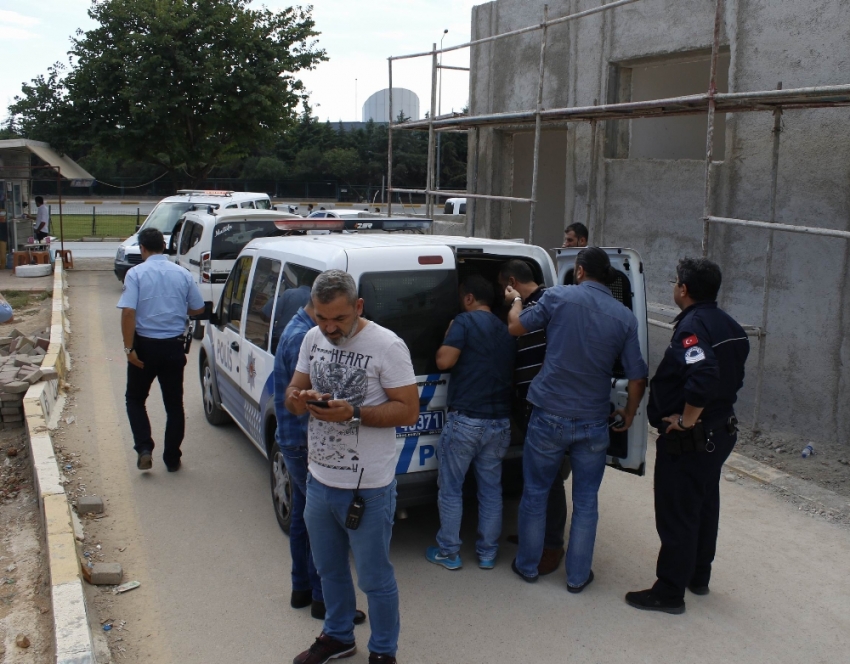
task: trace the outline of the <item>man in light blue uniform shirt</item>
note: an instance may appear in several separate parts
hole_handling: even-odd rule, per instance
[[[165,245],[162,233],[154,229],[145,229],[139,233],[139,242],[143,263],[130,269],[124,279],[124,291],[117,305],[122,310],[121,323],[125,354],[128,362],[126,405],[134,440],[134,448],[138,454],[137,467],[141,470],[151,469],[154,444],[145,404],[154,379],[158,379],[167,416],[164,440],[163,460],[169,473],[179,470],[181,463],[180,446],[184,437],[185,419],[183,408],[183,373],[186,362],[184,347],[187,314],[196,315],[204,312],[204,301],[190,273],[185,269],[169,261],[163,253]]]
[[[527,582],[536,581],[544,543],[547,498],[554,479],[568,451],[571,459],[573,509],[566,559],[567,591],[580,593],[594,578],[591,568],[598,518],[598,491],[603,477],[609,440],[609,419],[618,416],[619,422],[611,427],[620,433],[630,427],[645,391],[648,368],[639,346],[637,320],[630,310],[614,298],[606,283],[611,283],[617,276],[606,253],[596,246],[581,250],[576,259],[575,285],[554,287],[547,290],[534,307],[523,310],[521,297],[517,294],[508,316],[509,332],[516,337],[540,329],[546,329],[547,347],[543,367],[531,384],[527,399],[533,406],[523,453],[523,492],[519,509],[519,551],[511,569]],[[627,407],[611,412],[610,398],[613,369],[619,357],[628,381]]]

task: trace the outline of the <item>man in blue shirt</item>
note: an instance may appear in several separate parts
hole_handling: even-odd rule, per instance
[[[494,296],[493,286],[478,274],[465,279],[460,289],[463,312],[454,319],[437,354],[436,363],[441,372],[451,369],[447,401],[449,412],[439,443],[439,487],[438,502],[441,526],[437,536],[438,546],[428,548],[425,558],[450,570],[461,569],[460,546],[460,529],[462,514],[462,488],[468,468],[473,465],[478,486],[479,518],[476,548],[480,569],[494,568],[502,522],[501,465],[510,442],[510,421],[513,372],[516,344],[503,323],[490,311]]]
[[[185,421],[183,406],[183,372],[186,362],[184,348],[187,314],[196,315],[204,312],[204,301],[190,273],[185,269],[169,261],[163,254],[165,245],[162,233],[154,229],[146,229],[139,233],[139,242],[143,263],[128,270],[124,282],[124,291],[117,305],[122,310],[121,326],[128,367],[126,405],[134,440],[134,448],[138,454],[137,467],[141,470],[151,469],[154,444],[145,404],[154,378],[159,381],[167,417],[164,439],[163,459],[169,473],[179,470],[181,462],[180,446],[184,437]]]
[[[625,431],[630,427],[645,390],[648,368],[639,348],[637,321],[631,311],[615,299],[606,286],[616,275],[605,252],[596,246],[581,251],[576,258],[575,285],[554,287],[547,290],[534,307],[523,310],[521,297],[517,296],[508,315],[510,333],[517,336],[539,329],[547,330],[547,347],[543,367],[531,384],[527,400],[534,406],[522,455],[524,487],[519,510],[519,552],[511,567],[523,580],[536,582],[544,541],[547,496],[566,452],[570,453],[573,479],[572,488],[573,509],[566,563],[568,592],[579,593],[594,580],[591,567],[598,517],[598,490],[602,480],[609,443],[608,419],[618,414],[622,421],[614,430]],[[627,406],[610,414],[610,397],[613,368],[618,356],[622,362],[628,382]]]

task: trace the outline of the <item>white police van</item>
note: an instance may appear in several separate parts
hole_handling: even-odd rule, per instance
[[[445,419],[448,373],[438,371],[434,360],[448,325],[459,310],[458,284],[469,274],[481,274],[498,288],[498,269],[507,260],[515,258],[528,262],[538,283],[550,286],[563,282],[570,258],[566,250],[558,256],[560,278],[547,252],[540,247],[514,242],[477,238],[366,232],[378,230],[425,230],[431,221],[384,218],[369,221],[314,219],[311,228],[357,231],[347,234],[304,235],[256,240],[244,247],[227,281],[210,320],[198,359],[205,417],[216,426],[232,419],[268,459],[272,496],[278,522],[285,531],[289,528],[290,485],[275,439],[276,424],[273,401],[274,351],[283,328],[296,309],[287,300],[302,300],[318,274],[326,269],[343,269],[354,277],[364,302],[364,317],[392,330],[404,340],[410,350],[420,394],[421,417],[415,426],[397,428],[397,452],[398,508],[433,502],[436,496],[437,461],[436,447]],[[623,275],[622,285],[640,322],[640,344],[646,358],[647,345],[645,303],[642,271],[637,253],[624,250],[610,250],[613,263]],[[645,407],[641,407],[628,434],[613,434],[610,464],[642,475],[647,435]],[[522,435],[516,435],[507,455],[504,470],[506,485],[521,479],[520,467]],[[625,406],[627,380],[612,377],[612,405]],[[298,222],[281,222],[282,227],[297,228]]]
[[[190,210],[208,206],[217,209],[262,209],[267,210],[271,208],[271,200],[267,194],[255,192],[241,192],[210,190],[179,190],[177,195],[164,198],[157,204],[134,234],[122,243],[117,251],[114,263],[114,272],[117,278],[123,282],[126,272],[135,265],[142,263],[138,240],[138,232],[146,228],[155,228],[163,233],[167,247],[170,241],[170,237],[182,216]]]

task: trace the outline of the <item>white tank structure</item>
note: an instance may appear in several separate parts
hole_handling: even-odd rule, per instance
[[[419,99],[416,93],[408,89],[394,87],[392,90],[393,120],[398,119],[399,113],[403,113],[406,119],[420,120]],[[390,90],[387,88],[372,94],[362,106],[362,121],[389,122],[389,96]]]

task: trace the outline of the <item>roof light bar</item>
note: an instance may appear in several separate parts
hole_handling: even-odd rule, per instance
[[[344,228],[342,220],[334,219],[299,219],[285,218],[283,219],[274,220],[275,226],[280,230],[288,231],[313,230],[342,231]]]
[[[350,219],[343,220],[345,229],[350,231],[365,230],[381,230],[389,232],[407,230],[416,230],[423,231],[428,229],[433,225],[433,220],[429,219],[415,219],[403,217],[399,218]]]

